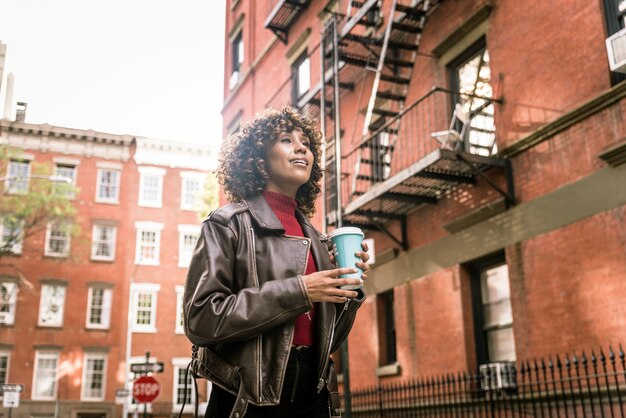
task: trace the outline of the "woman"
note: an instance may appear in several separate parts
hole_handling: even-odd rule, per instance
[[[321,156],[321,135],[312,122],[302,117],[289,107],[280,111],[270,110],[244,126],[223,144],[218,177],[231,204],[217,209],[204,221],[188,274],[184,297],[186,334],[195,346],[192,368],[195,374],[214,382],[206,417],[273,417],[329,417],[329,400],[333,399],[333,409],[338,408],[337,386],[330,356],[348,336],[358,308],[365,298],[363,291],[341,290],[339,286],[362,283],[361,279],[343,279],[337,277],[357,270],[334,268],[325,239],[306,219],[313,215],[322,177]],[[362,261],[356,265],[365,272],[369,269],[366,245],[357,255]]]

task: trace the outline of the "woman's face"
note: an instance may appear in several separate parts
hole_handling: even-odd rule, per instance
[[[278,135],[276,141],[272,147],[268,149],[266,157],[266,167],[269,177],[266,186],[266,190],[283,194],[295,198],[298,188],[307,183],[310,177],[314,161],[314,157],[310,147],[310,142],[308,138],[301,129],[297,128],[290,132],[283,132]]]

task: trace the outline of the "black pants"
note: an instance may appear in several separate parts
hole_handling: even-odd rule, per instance
[[[329,394],[325,387],[318,395],[316,388],[317,366],[314,350],[310,349],[298,349],[292,348],[289,358],[279,405],[261,407],[250,404],[244,418],[329,418]],[[233,408],[236,397],[213,384],[213,386],[205,418],[228,418]]]

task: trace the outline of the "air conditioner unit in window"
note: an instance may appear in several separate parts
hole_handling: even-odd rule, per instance
[[[504,361],[502,362],[497,362],[480,365],[479,369],[481,381],[481,389],[485,390],[504,389],[516,388],[516,375],[515,362],[509,361]]]
[[[606,39],[606,45],[610,69],[612,71],[626,73],[626,28],[625,28],[612,35]]]

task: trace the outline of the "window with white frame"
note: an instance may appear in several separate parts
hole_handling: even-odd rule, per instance
[[[70,247],[70,225],[64,222],[58,221],[54,221],[47,224],[45,250],[45,255],[55,257],[66,257],[69,255]]]
[[[229,88],[232,90],[238,83],[241,77],[242,65],[244,61],[244,52],[243,31],[239,30],[232,38],[231,43],[231,74],[229,80]]]
[[[42,284],[41,293],[38,325],[49,327],[59,327],[63,325],[64,306],[66,290],[66,285],[64,284],[48,283],[50,284]]]
[[[13,281],[4,280],[0,282],[0,324],[10,325],[14,324],[15,318],[15,312],[18,290],[17,283]]]
[[[57,380],[58,374],[59,352],[42,351],[36,351],[35,356],[35,369],[33,374],[32,395],[32,400],[52,400],[56,399],[57,393]]]
[[[185,268],[189,267],[189,266],[198,237],[199,233],[199,227],[195,225],[178,225],[179,239],[179,248],[178,267]]]
[[[88,303],[86,317],[86,327],[92,329],[108,329],[110,326],[110,321],[112,301],[112,289],[100,286],[90,286],[88,292]]]
[[[9,365],[9,352],[5,350],[0,350],[0,385],[8,383]],[[1,393],[0,396],[1,398]]]
[[[73,188],[76,183],[76,177],[77,167],[74,165],[57,163],[55,166],[55,175],[57,176],[66,178],[72,181],[68,183],[63,182],[54,184],[54,190],[57,194],[65,197],[69,199],[73,199],[75,197],[75,193]]]
[[[184,412],[190,413],[192,410],[192,400],[194,396],[194,388],[191,373],[186,374],[186,368],[191,359],[189,358],[173,358],[172,363],[174,372],[173,375],[173,410],[178,411],[184,402],[185,406]]]
[[[184,313],[183,306],[184,286],[180,285],[175,286],[176,296],[176,316],[175,321],[176,319],[175,333],[180,334],[184,334]]]
[[[23,229],[24,221],[15,220],[8,217],[0,218],[0,244],[3,252],[10,252],[13,254],[21,254],[22,250],[23,234]]]
[[[133,317],[132,332],[140,332],[153,333],[157,331],[156,326],[157,296],[158,292],[160,289],[160,285],[147,283],[137,283],[132,285],[133,299]]]
[[[181,190],[181,209],[186,210],[197,210],[199,206],[200,202],[204,177],[204,174],[196,172],[181,172],[182,181]]]
[[[139,201],[137,205],[147,207],[155,207],[159,208],[162,207],[162,200],[163,178],[166,172],[165,169],[153,167],[139,167],[140,178]]]
[[[161,229],[162,231],[164,225],[162,223],[148,222],[135,222],[135,226],[137,231],[136,238],[136,249],[135,264],[148,265],[159,265],[160,243]]]
[[[115,250],[117,226],[104,223],[94,223],[92,230],[92,245],[91,258],[92,260],[111,261],[115,259]]]
[[[107,355],[104,353],[84,353],[81,400],[88,401],[99,401],[104,400],[106,381],[106,375]]]
[[[25,193],[28,191],[30,170],[30,162],[23,160],[10,160],[8,165],[6,186],[6,190],[10,193]]]
[[[96,197],[96,202],[101,203],[111,203],[115,204],[119,203],[119,196],[121,173],[121,166],[118,168],[108,167],[106,166],[98,168],[97,174]]]
[[[296,60],[292,65],[292,100],[293,104],[297,105],[298,101],[310,88],[310,59],[305,50]]]

